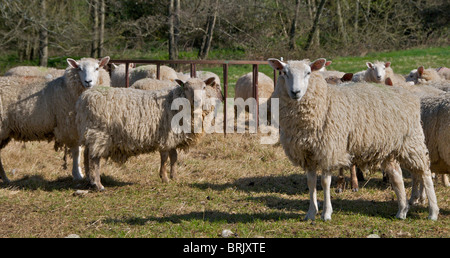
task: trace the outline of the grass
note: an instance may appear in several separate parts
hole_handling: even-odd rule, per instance
[[[280,145],[261,145],[259,141],[260,135],[247,134],[216,134],[208,135],[187,153],[180,154],[178,165],[179,179],[164,185],[159,178],[159,154],[155,153],[134,157],[122,165],[102,161],[102,181],[106,188],[105,192],[89,191],[86,195],[78,196],[73,193],[78,189],[86,189],[86,182],[73,182],[69,170],[62,170],[62,152],[54,152],[52,143],[38,142],[21,143],[13,141],[2,151],[2,161],[12,184],[0,183],[0,237],[64,237],[74,233],[86,238],[113,237],[194,238],[217,237],[223,229],[229,229],[243,238],[263,237],[270,238],[304,237],[309,238],[335,237],[356,238],[375,234],[388,238],[450,237],[450,189],[435,180],[435,186],[440,212],[439,221],[428,221],[428,206],[411,206],[406,220],[396,220],[397,199],[389,184],[384,183],[380,171],[366,175],[366,181],[360,183],[360,191],[354,192],[347,188],[342,194],[331,192],[333,208],[332,221],[323,222],[318,215],[316,221],[302,221],[309,207],[309,197],[305,174],[300,168],[292,166]],[[385,60],[392,53],[382,53],[377,56],[335,58],[332,65],[335,70],[341,65],[361,62],[364,58]],[[441,62],[440,56],[448,57],[449,47],[437,51],[435,47],[429,51],[434,58],[430,66],[450,65]],[[411,62],[424,52],[420,49],[415,52],[405,51],[405,60],[400,69],[409,70]],[[251,67],[239,66],[230,66],[230,83],[242,74],[251,71]],[[411,189],[411,179],[406,173],[405,183],[409,197]],[[318,201],[324,200],[318,178]],[[398,51],[389,61],[398,60],[402,55]],[[215,71],[216,67],[203,67],[198,69]],[[336,183],[333,176],[332,188]],[[265,71],[264,65],[259,69]]]

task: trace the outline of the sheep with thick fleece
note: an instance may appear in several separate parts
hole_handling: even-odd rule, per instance
[[[89,58],[84,58],[78,61],[67,59],[69,66],[65,71],[64,76],[48,82],[39,78],[30,83],[24,83],[22,77],[3,77],[0,81],[0,149],[4,148],[11,139],[23,141],[55,140],[55,145],[64,145],[71,148],[74,160],[72,173],[75,179],[79,179],[83,177],[79,167],[79,150],[77,128],[75,122],[75,104],[82,92],[94,86],[102,83],[100,73],[102,67],[108,63],[110,57],[105,57],[100,61]],[[8,181],[0,159],[0,175],[3,181]]]
[[[436,70],[441,78],[448,81],[450,80],[450,68],[444,67],[440,67],[436,69]]]
[[[31,77],[42,77],[48,80],[51,80],[60,77],[64,75],[65,70],[61,69],[52,68],[37,66],[18,66],[10,69],[6,72],[4,76],[10,76]]]
[[[125,76],[126,70],[126,64],[122,64],[118,65],[114,64],[111,64],[111,86],[114,87],[126,87],[126,74]],[[129,75],[135,66],[134,63],[130,63],[128,67],[129,67]]]
[[[145,78],[150,78],[157,79],[157,66],[155,65],[146,65],[142,66],[139,66],[133,69],[130,74],[130,82],[129,80],[130,85],[131,85],[138,80]],[[161,65],[160,68],[160,80],[167,80],[174,81],[179,78],[178,77],[176,71],[172,68],[168,66]]]
[[[114,161],[122,163],[132,156],[156,151],[160,151],[161,159],[160,176],[163,182],[168,182],[165,166],[168,156],[170,156],[171,169],[170,174],[171,178],[176,178],[175,165],[177,157],[177,149],[186,149],[197,142],[202,135],[202,131],[179,131],[172,127],[172,121],[179,111],[171,109],[174,101],[185,100],[187,106],[183,105],[183,109],[190,107],[189,119],[194,116],[190,123],[183,120],[183,125],[191,129],[198,116],[204,116],[213,111],[209,108],[197,109],[206,101],[205,96],[209,98],[217,95],[216,88],[211,86],[214,82],[214,78],[210,78],[205,81],[196,78],[192,78],[185,83],[177,79],[177,83],[183,86],[156,91],[137,90],[139,89],[109,88],[98,87],[85,92],[81,95],[76,105],[78,132],[80,136],[80,144],[85,146],[85,163],[86,174],[90,177],[90,183],[99,190],[105,189],[101,183],[99,167],[101,158],[110,158]]]
[[[253,97],[253,74],[254,73],[250,72],[240,77],[236,82],[235,87],[235,98],[242,98],[244,101],[248,99]],[[268,76],[264,73],[258,72],[258,98],[261,99],[258,104],[261,104],[268,101],[274,90],[274,83],[273,79]]]
[[[386,68],[390,66],[391,62],[385,62],[385,63],[378,61],[374,62],[376,63],[366,62],[366,64],[368,68],[364,71],[358,72],[353,75],[352,81],[355,82],[367,82],[384,83],[384,82],[386,78]]]
[[[310,194],[310,206],[305,219],[314,219],[317,212],[316,181],[317,171],[322,171],[322,184],[324,191],[324,209],[322,215],[323,220],[330,220],[332,211],[330,193],[331,171],[354,164],[363,169],[380,165],[389,175],[398,199],[399,209],[396,217],[405,219],[408,208],[401,169],[398,163],[407,168],[415,175],[423,179],[426,193],[429,201],[430,219],[436,220],[439,212],[430,171],[428,154],[420,119],[420,103],[418,98],[400,87],[391,87],[379,84],[357,83],[343,87],[328,85],[319,72],[314,72],[323,67],[325,59],[318,60],[310,65],[309,61],[290,61],[286,63],[275,59],[269,59],[269,64],[275,69],[281,72],[272,98],[279,98],[279,113],[280,141],[285,152],[294,165],[300,166],[307,172],[307,181]]]
[[[431,165],[430,168],[433,173],[444,175],[450,174],[450,92],[437,95],[431,95],[421,98],[421,118],[427,147],[428,147]],[[419,192],[418,184],[423,182],[420,178],[417,179],[413,178],[413,189],[410,203],[414,203],[419,201],[422,202],[424,194]],[[444,184],[449,183],[444,181]]]
[[[159,90],[167,88],[172,88],[178,86],[177,82],[165,80],[161,80],[149,78],[145,78],[139,80],[135,82],[131,85],[131,88],[145,90]]]
[[[215,79],[215,83],[217,87],[220,87],[221,83],[220,81],[220,77],[216,74],[212,72],[208,71],[196,71],[195,73],[195,77],[200,79],[205,80],[211,77],[214,77]],[[183,80],[183,78],[187,78],[186,79],[190,78],[190,73],[185,73],[182,75],[178,75],[179,79]]]

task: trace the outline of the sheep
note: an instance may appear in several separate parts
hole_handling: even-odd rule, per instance
[[[443,80],[436,70],[437,69],[430,68],[426,69],[425,70],[423,66],[419,66],[418,68],[411,71],[406,77],[406,81],[411,82],[413,83],[411,84],[425,84],[431,82],[439,82],[443,81]]]
[[[140,66],[135,68],[131,71],[130,76],[129,84],[131,85],[135,82],[140,79],[147,78],[151,78],[156,79],[157,77],[157,66],[155,65],[143,65],[145,66]],[[170,67],[162,65],[160,67],[160,80],[167,80],[174,81],[179,78],[178,77],[176,71]]]
[[[328,84],[332,84],[335,85],[344,83],[349,82],[351,82],[353,77],[353,73],[348,73],[338,72],[332,71],[334,73],[328,73],[331,72],[331,71],[327,71],[324,73],[325,72],[321,72],[322,75]]]
[[[4,76],[10,76],[31,77],[42,77],[48,80],[51,80],[60,77],[64,75],[65,70],[61,69],[52,68],[36,66],[18,66],[10,69],[6,72]]]
[[[253,73],[251,72],[242,76],[236,81],[235,88],[235,98],[242,98],[244,101],[248,99],[253,97]],[[260,99],[259,104],[265,103],[269,99],[272,94],[274,90],[274,81],[270,77],[263,73],[258,72],[258,98]]]
[[[146,78],[138,80],[131,85],[131,88],[145,90],[157,90],[176,87],[178,84],[175,82],[164,80],[160,80],[149,78]]]
[[[411,71],[407,77],[406,75],[406,81],[407,81],[415,85],[429,85],[437,89],[445,91],[450,91],[450,84],[448,80],[447,80],[438,73],[443,70],[442,67],[439,71],[437,70],[432,68],[424,69],[423,65],[418,67],[418,68]]]
[[[84,58],[79,61],[67,58],[69,66],[65,71],[64,76],[48,82],[42,79],[36,79],[30,83],[24,83],[24,78],[16,77],[3,77],[0,82],[0,149],[4,148],[11,139],[27,142],[25,141],[55,140],[55,146],[66,146],[70,148],[74,158],[72,173],[75,179],[81,179],[83,175],[79,167],[79,150],[78,139],[75,122],[75,104],[79,96],[83,91],[103,82],[101,75],[102,67],[109,62],[109,57],[105,57],[100,61],[89,58]],[[4,182],[9,182],[4,170],[0,158],[0,175]]]
[[[447,175],[450,174],[450,93],[446,93],[438,95],[430,96],[421,98],[421,118],[427,147],[428,147],[431,165],[430,166],[432,172],[443,176],[442,180],[445,186],[449,186],[448,181],[445,181]],[[426,194],[423,191],[423,182],[421,178],[413,176],[413,183],[410,204],[423,203]]]
[[[83,93],[76,104],[76,121],[80,138],[79,144],[85,146],[84,156],[86,173],[89,177],[91,185],[101,192],[105,187],[101,184],[99,167],[101,158],[109,158],[116,162],[123,163],[131,156],[158,151],[161,157],[160,178],[166,184],[169,180],[166,174],[165,166],[168,156],[170,156],[170,175],[171,179],[176,179],[175,164],[177,157],[177,149],[186,149],[200,140],[203,132],[194,130],[194,132],[176,131],[180,128],[171,127],[173,121],[178,112],[171,109],[176,101],[188,99],[189,108],[195,105],[204,103],[205,99],[193,93],[204,92],[205,97],[217,96],[216,88],[212,86],[215,82],[212,77],[204,81],[196,78],[190,79],[186,82],[176,80],[181,87],[156,91],[151,91],[132,89],[98,87]],[[191,124],[183,120],[183,126],[191,127],[199,116],[204,116],[212,111],[207,108],[200,112],[197,108],[187,116],[195,115]],[[183,110],[188,110],[187,106],[183,106]]]
[[[125,71],[126,65],[124,64],[117,65],[113,64],[111,66],[111,86],[114,87],[126,87],[126,83],[125,79],[126,79]],[[135,64],[134,63],[130,63],[129,66],[129,72],[130,74],[132,70],[135,66]]]
[[[436,69],[436,70],[441,78],[445,80],[450,80],[450,69],[446,67],[440,67]]]
[[[377,61],[375,63],[367,62],[366,64],[368,68],[364,71],[358,72],[353,75],[352,81],[355,82],[367,82],[384,83],[384,82],[386,78],[386,68],[390,66],[391,62],[385,62],[385,63]]]
[[[389,87],[381,84],[357,83],[343,87],[328,85],[321,75],[315,71],[323,67],[326,59],[320,59],[310,65],[308,60],[283,62],[276,59],[269,59],[269,64],[276,70],[281,72],[272,98],[279,98],[279,112],[280,142],[286,154],[293,164],[301,167],[306,171],[308,188],[310,193],[310,206],[305,218],[314,220],[317,212],[316,181],[317,171],[322,171],[322,186],[324,190],[324,209],[322,215],[323,220],[330,220],[332,211],[330,195],[331,171],[354,164],[361,168],[367,168],[380,165],[390,176],[398,200],[399,208],[396,218],[406,219],[408,207],[400,165],[407,168],[423,180],[429,203],[429,219],[437,220],[439,211],[431,177],[428,153],[420,120],[420,103],[418,97],[399,87]]]
[[[220,82],[220,77],[216,74],[212,72],[208,71],[196,71],[195,73],[195,77],[204,80],[208,78],[213,77],[215,78],[215,82],[216,86],[220,87],[221,83]],[[188,78],[190,78],[190,73],[185,73],[181,76],[179,76],[179,79]]]

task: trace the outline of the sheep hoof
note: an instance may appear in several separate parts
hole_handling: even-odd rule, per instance
[[[352,192],[358,192],[360,190],[358,188],[354,188],[353,187]]]
[[[335,192],[338,193],[342,193],[343,192],[342,188],[336,188]]]

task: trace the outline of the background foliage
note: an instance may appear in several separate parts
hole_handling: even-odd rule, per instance
[[[178,59],[196,59],[204,42],[213,17],[215,22],[212,30],[211,50],[213,54],[205,57],[211,59],[265,59],[269,57],[280,56],[287,58],[313,58],[321,56],[364,56],[368,53],[377,51],[403,49],[420,46],[444,46],[449,44],[449,16],[445,12],[450,9],[450,2],[443,0],[422,0],[418,1],[400,0],[339,0],[335,1],[318,0],[191,0],[174,0],[181,5],[176,13],[176,46]],[[173,0],[21,0],[0,0],[0,51],[6,56],[0,61],[10,63],[17,62],[39,64],[40,59],[48,58],[48,66],[56,66],[67,56],[96,56],[100,54],[123,58],[153,58],[168,59],[170,17],[173,13],[169,7]],[[46,44],[40,44],[42,31],[48,32],[48,57],[40,57],[39,53]],[[307,47],[308,36],[312,31],[314,20],[322,1],[324,2],[317,25],[317,29],[312,36],[311,46]],[[104,22],[100,21],[103,12]],[[103,35],[99,36],[99,31],[103,31]],[[104,12],[100,8],[104,4]]]

